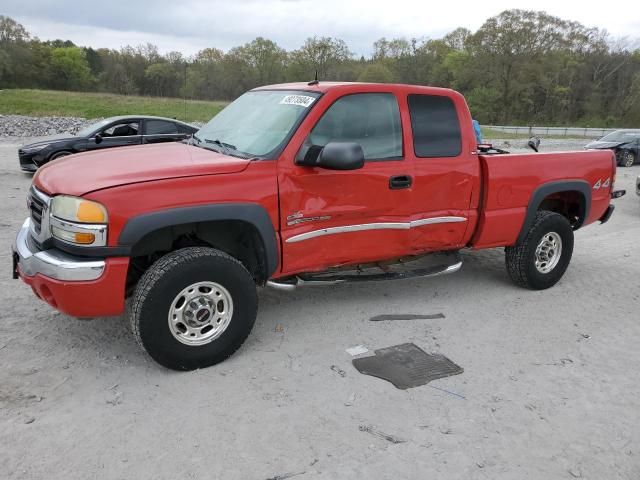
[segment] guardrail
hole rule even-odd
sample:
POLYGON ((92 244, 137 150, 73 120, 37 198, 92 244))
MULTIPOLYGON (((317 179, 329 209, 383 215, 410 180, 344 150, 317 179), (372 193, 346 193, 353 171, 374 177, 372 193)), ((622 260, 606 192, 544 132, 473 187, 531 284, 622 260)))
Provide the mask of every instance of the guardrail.
POLYGON ((534 136, 574 137, 593 138, 599 138, 618 129, 610 128, 598 128, 576 127, 550 127, 528 126, 508 126, 482 125, 483 128, 487 128, 495 131, 507 133, 534 136))

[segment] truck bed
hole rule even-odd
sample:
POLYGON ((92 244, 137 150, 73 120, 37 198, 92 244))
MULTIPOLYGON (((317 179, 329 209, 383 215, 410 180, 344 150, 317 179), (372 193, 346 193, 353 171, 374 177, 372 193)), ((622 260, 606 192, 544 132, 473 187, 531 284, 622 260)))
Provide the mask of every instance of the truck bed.
POLYGON ((530 203, 536 200, 536 190, 541 190, 544 199, 552 202, 554 185, 560 182, 576 187, 569 195, 575 195, 575 200, 580 201, 580 196, 591 195, 586 200, 585 218, 573 227, 578 228, 600 219, 609 205, 614 179, 611 172, 615 172, 616 165, 614 154, 610 151, 582 151, 578 152, 527 153, 493 155, 479 155, 482 173, 482 191, 479 209, 479 220, 477 228, 470 245, 475 249, 515 245, 525 221, 530 203), (549 191, 549 195, 544 195, 545 188, 549 191))

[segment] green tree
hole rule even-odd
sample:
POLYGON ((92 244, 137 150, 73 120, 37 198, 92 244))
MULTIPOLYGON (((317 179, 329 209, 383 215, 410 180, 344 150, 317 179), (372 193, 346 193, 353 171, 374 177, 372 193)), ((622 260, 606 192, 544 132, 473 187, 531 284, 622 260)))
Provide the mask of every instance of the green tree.
POLYGON ((329 37, 313 37, 306 40, 304 45, 299 49, 291 53, 291 60, 289 73, 290 78, 294 78, 300 81, 314 78, 316 71, 320 80, 336 80, 339 67, 351 59, 352 54, 343 40, 336 39, 329 37))
POLYGON ((77 47, 53 48, 51 55, 51 66, 55 84, 58 88, 68 90, 85 90, 92 84, 93 80, 89 66, 83 50, 77 47))
POLYGON ((175 66, 167 62, 151 64, 145 71, 145 78, 147 81, 146 91, 151 94, 157 96, 167 96, 175 93, 179 79, 175 66))
POLYGON ((358 81, 362 82, 381 83, 393 83, 394 79, 393 74, 389 68, 384 65, 380 63, 371 63, 365 67, 363 71, 358 78, 358 81))

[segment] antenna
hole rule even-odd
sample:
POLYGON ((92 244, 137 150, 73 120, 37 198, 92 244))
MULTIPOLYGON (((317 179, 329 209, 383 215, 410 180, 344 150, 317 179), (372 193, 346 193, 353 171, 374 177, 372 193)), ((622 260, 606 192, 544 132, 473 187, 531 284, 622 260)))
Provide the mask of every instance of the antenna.
POLYGON ((308 82, 309 87, 310 86, 319 84, 318 76, 318 72, 316 68, 315 73, 315 79, 312 81, 308 82))

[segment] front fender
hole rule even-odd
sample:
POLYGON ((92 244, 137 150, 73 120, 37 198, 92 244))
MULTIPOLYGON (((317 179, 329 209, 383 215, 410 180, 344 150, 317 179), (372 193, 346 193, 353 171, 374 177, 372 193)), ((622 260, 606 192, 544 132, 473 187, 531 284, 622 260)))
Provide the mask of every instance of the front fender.
POLYGON ((236 203, 232 204, 219 204, 184 207, 164 210, 136 216, 127 221, 118 238, 118 246, 130 249, 146 235, 162 228, 200 222, 223 221, 242 221, 253 225, 257 230, 262 240, 265 251, 267 273, 269 277, 276 271, 278 264, 278 250, 276 232, 266 209, 260 205, 249 203, 236 203))

